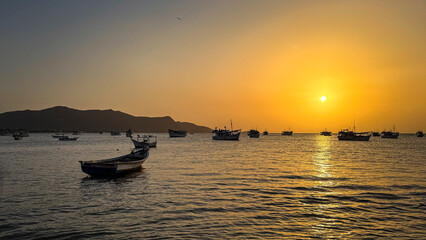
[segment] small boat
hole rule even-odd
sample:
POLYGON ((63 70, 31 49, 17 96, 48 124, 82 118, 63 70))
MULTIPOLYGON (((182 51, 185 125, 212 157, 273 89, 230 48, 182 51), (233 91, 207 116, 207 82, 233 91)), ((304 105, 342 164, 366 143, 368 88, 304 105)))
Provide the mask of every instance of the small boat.
POLYGON ((69 137, 65 135, 66 136, 59 137, 59 141, 75 141, 79 138, 77 137, 69 137))
POLYGON ((396 132, 395 130, 395 126, 394 124, 393 131, 392 130, 386 131, 382 131, 381 136, 381 138, 391 138, 395 139, 399 137, 399 132, 396 132))
POLYGON ((114 158, 102 160, 90 161, 79 161, 83 172, 92 176, 115 176, 135 171, 141 168, 143 163, 145 162, 149 155, 149 147, 145 147, 141 149, 134 150, 129 154, 122 156, 114 158))
POLYGON ((269 135, 269 132, 265 130, 263 133, 263 135, 269 135))
POLYGON ((75 135, 81 135, 81 131, 73 131, 72 134, 75 135))
POLYGON ((423 137, 424 135, 422 131, 418 131, 416 134, 417 137, 423 137))
POLYGON ((128 129, 126 132, 126 137, 132 137, 133 133, 131 129, 128 129))
POLYGON ((374 131, 373 133, 372 131, 372 136, 376 137, 380 136, 380 133, 376 131, 374 131))
POLYGON ((251 129, 248 133, 248 136, 251 138, 259 138, 260 134, 260 132, 256 130, 251 129))
POLYGON ((157 143, 157 136, 149 135, 145 135, 141 136, 139 134, 137 139, 138 140, 136 140, 132 138, 131 139, 136 149, 137 148, 144 148, 142 147, 147 146, 151 148, 152 148, 156 147, 157 143))
POLYGON ((325 136, 332 136, 332 132, 331 131, 327 131, 327 129, 323 130, 325 131, 320 132, 320 135, 325 136))
POLYGON ((289 130, 287 131, 282 131, 281 135, 291 136, 293 133, 293 131, 289 130))
POLYGON ((111 136, 120 136, 121 134, 122 133, 112 131, 111 133, 110 131, 111 136))
POLYGON ((172 138, 179 137, 186 137, 187 135, 187 131, 181 130, 176 130, 168 129, 169 136, 172 138))
POLYGON ((22 140, 22 135, 19 133, 15 133, 11 136, 13 136, 14 140, 22 140))
POLYGON ((370 132, 361 132, 359 133, 346 129, 338 132, 338 140, 351 141, 369 141, 371 134, 370 132))

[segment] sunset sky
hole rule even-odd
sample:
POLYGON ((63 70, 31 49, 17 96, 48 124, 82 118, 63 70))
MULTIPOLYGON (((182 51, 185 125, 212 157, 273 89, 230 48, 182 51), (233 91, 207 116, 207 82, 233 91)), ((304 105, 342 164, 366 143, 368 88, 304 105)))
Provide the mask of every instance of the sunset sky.
POLYGON ((263 0, 253 1, 106 1, 20 1, 0 1, 0 112, 28 109, 37 110, 59 105, 80 109, 114 109, 138 116, 170 116, 179 121, 186 121, 211 127, 222 126, 232 119, 235 127, 246 130, 253 128, 277 132, 290 128, 296 132, 318 132, 326 128, 335 132, 356 122, 358 130, 381 130, 395 126, 401 132, 426 131, 426 0, 392 1, 267 1, 263 0), (328 100, 321 102, 321 96, 326 96, 328 100))

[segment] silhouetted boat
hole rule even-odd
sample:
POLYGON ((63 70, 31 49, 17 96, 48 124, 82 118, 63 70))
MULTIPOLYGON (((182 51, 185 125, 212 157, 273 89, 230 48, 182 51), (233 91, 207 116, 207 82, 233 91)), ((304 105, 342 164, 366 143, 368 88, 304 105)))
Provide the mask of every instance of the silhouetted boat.
POLYGON ((422 131, 418 131, 416 134, 417 137, 423 137, 424 135, 422 131))
POLYGON ((224 129, 217 129, 217 126, 212 132, 214 135, 212 137, 213 140, 219 140, 234 141, 238 141, 241 133, 241 129, 235 130, 233 130, 232 124, 232 120, 231 123, 231 130, 225 128, 227 127, 225 125, 224 129))
POLYGON ((72 134, 75 135, 81 135, 81 131, 73 131, 72 134))
POLYGON ((136 149, 137 148, 142 148, 145 146, 147 146, 151 148, 156 147, 157 143, 157 136, 149 135, 147 135, 139 136, 139 134, 137 140, 133 139, 133 138, 131 139, 136 149))
POLYGON ((128 129, 126 132, 126 137, 132 137, 133 133, 131 129, 128 129))
POLYGON ((332 136, 332 132, 328 131, 327 130, 326 128, 324 131, 320 132, 320 135, 325 136, 332 136))
POLYGON ((251 130, 248 132, 248 136, 251 138, 259 138, 260 134, 259 131, 255 130, 251 129, 253 130, 251 130))
POLYGON ((186 137, 187 135, 187 131, 181 130, 175 130, 169 129, 168 131, 169 135, 171 138, 174 137, 172 138, 177 137, 186 137))
POLYGON ((59 141, 75 141, 79 138, 77 137, 71 137, 65 136, 61 136, 60 138, 59 136, 59 141))
POLYGON ((353 131, 348 131, 350 130, 346 129, 338 132, 338 140, 353 141, 369 141, 371 134, 370 132, 362 132, 358 133, 353 131))
POLYGON ((263 135, 269 135, 269 132, 265 130, 263 133, 263 135))
POLYGON ((378 137, 376 136, 380 136, 380 133, 378 132, 373 132, 372 135, 373 136, 378 137))
POLYGON ((112 131, 111 133, 110 131, 111 136, 120 136, 121 134, 122 133, 112 131))
POLYGON ((16 140, 22 140, 22 135, 19 133, 16 133, 12 134, 12 135, 15 141, 16 140))
POLYGON ((399 132, 396 132, 395 129, 395 125, 393 128, 393 132, 392 130, 386 131, 382 131, 381 136, 381 138, 391 138, 395 139, 399 137, 399 132))
POLYGON ((55 133, 55 134, 51 136, 54 138, 59 138, 65 136, 64 134, 60 133, 55 133))
POLYGON ((122 156, 114 158, 102 160, 92 161, 79 161, 83 172, 92 176, 114 176, 138 170, 141 168, 143 163, 145 162, 149 155, 149 147, 145 147, 141 149, 134 150, 129 154, 122 156))
POLYGON ((291 136, 293 133, 293 131, 289 129, 290 130, 284 131, 282 131, 281 135, 291 136))

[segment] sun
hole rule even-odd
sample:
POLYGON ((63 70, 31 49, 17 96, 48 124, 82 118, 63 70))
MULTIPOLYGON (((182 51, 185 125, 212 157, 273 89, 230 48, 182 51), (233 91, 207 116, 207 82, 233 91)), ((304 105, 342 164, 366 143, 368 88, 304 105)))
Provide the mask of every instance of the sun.
POLYGON ((328 99, 327 98, 326 96, 322 96, 321 99, 322 102, 324 102, 328 99))

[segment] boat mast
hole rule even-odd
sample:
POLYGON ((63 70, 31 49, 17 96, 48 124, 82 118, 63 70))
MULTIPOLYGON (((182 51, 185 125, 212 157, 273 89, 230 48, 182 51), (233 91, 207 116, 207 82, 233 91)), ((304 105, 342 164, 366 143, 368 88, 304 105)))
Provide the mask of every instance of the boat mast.
POLYGON ((233 131, 232 120, 231 118, 230 122, 231 126, 231 131, 233 131))

